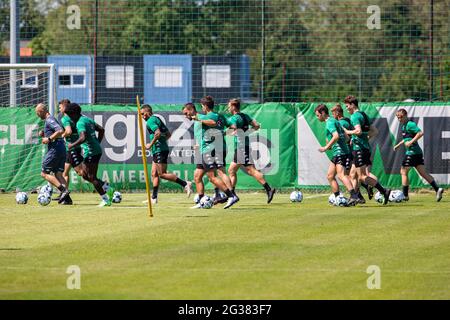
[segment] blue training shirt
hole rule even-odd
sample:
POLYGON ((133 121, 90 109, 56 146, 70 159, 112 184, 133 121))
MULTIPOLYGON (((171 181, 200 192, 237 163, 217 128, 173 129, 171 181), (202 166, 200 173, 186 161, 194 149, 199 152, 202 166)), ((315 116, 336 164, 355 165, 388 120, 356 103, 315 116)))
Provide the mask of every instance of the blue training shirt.
MULTIPOLYGON (((49 116, 49 117, 45 119, 44 130, 44 136, 48 138, 54 133, 63 129, 56 119, 52 116, 49 116)), ((64 149, 65 151, 65 146, 64 141, 62 138, 58 138, 54 141, 49 143, 48 145, 48 149, 64 149)))

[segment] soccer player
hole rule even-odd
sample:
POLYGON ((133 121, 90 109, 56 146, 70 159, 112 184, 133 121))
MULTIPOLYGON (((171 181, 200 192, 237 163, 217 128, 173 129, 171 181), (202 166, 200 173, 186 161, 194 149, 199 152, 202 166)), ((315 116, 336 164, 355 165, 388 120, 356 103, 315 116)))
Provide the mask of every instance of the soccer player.
POLYGON ((76 128, 78 132, 79 138, 68 145, 68 150, 75 149, 80 145, 83 149, 83 155, 84 157, 82 175, 83 179, 92 183, 94 187, 101 197, 101 202, 98 207, 111 206, 111 201, 114 190, 110 187, 106 193, 103 187, 106 183, 97 178, 98 166, 102 155, 101 142, 104 136, 105 130, 93 120, 85 116, 81 116, 81 108, 77 103, 72 103, 65 107, 65 114, 76 124, 76 128), (98 137, 96 136, 96 132, 98 132, 98 137))
POLYGON ((353 159, 359 181, 376 188, 384 197, 383 205, 387 205, 391 191, 390 189, 385 189, 379 182, 375 175, 369 176, 367 167, 371 165, 371 154, 368 136, 371 126, 367 115, 359 110, 358 101, 354 96, 349 96, 344 100, 347 110, 351 116, 351 123, 355 129, 351 130, 344 129, 346 134, 352 137, 352 141, 353 159))
POLYGON ((42 137, 42 143, 48 145, 48 150, 42 162, 42 167, 41 176, 46 180, 57 188, 61 193, 58 202, 60 204, 72 204, 69 193, 70 193, 66 187, 67 182, 65 180, 62 173, 64 172, 64 163, 66 156, 66 152, 64 142, 61 137, 64 131, 55 118, 50 114, 46 105, 40 102, 35 109, 36 114, 40 119, 45 121, 44 128, 45 129, 38 134, 42 137))
POLYGON ((347 142, 347 137, 343 129, 338 120, 329 116, 329 110, 324 104, 320 104, 315 109, 315 114, 318 120, 326 123, 326 139, 327 143, 324 147, 320 147, 319 151, 323 153, 331 149, 333 157, 329 166, 327 177, 334 195, 339 197, 339 186, 336 180, 336 174, 349 192, 351 196, 348 203, 349 206, 356 205, 359 199, 349 178, 348 173, 351 163, 351 152, 347 142))
MULTIPOLYGON (((342 127, 347 130, 354 130, 353 126, 350 119, 344 116, 344 111, 340 104, 338 103, 331 109, 333 117, 338 120, 342 127)), ((353 162, 352 155, 351 160, 350 167, 346 167, 346 172, 350 177, 350 179, 358 195, 359 203, 365 203, 365 200, 361 193, 359 189, 360 184, 357 177, 356 168, 353 162)), ((373 187, 362 182, 361 184, 367 191, 369 199, 373 199, 373 187)), ((372 131, 368 131, 371 139, 377 131, 374 126, 370 126, 372 131)), ((370 172, 371 164, 366 167, 367 169, 367 175, 371 177, 376 179, 376 177, 370 172)), ((351 144, 351 140, 349 138, 348 143, 350 150, 352 150, 351 144)))
POLYGON ((189 181, 185 181, 177 177, 175 174, 167 172, 167 168, 169 152, 169 148, 167 142, 171 135, 165 124, 157 117, 153 114, 152 107, 147 104, 142 106, 141 111, 140 111, 143 118, 146 122, 146 127, 149 134, 150 143, 146 144, 146 149, 150 150, 153 158, 152 169, 152 173, 153 191, 151 201, 155 204, 157 203, 160 178, 177 183, 178 184, 183 187, 189 197, 192 192, 192 183, 189 181))
POLYGON ((401 142, 394 146, 394 150, 396 150, 404 143, 406 151, 402 164, 401 171, 400 171, 402 179, 403 191, 405 197, 405 201, 409 200, 409 184, 408 173, 413 166, 417 171, 433 188, 436 193, 436 201, 439 202, 442 198, 444 190, 437 185, 434 179, 425 169, 423 153, 417 141, 422 138, 424 134, 422 130, 418 127, 416 123, 409 119, 406 109, 399 109, 396 114, 396 116, 400 123, 403 139, 401 142))
POLYGON ((67 183, 66 187, 69 189, 70 178, 69 175, 71 168, 74 168, 75 172, 80 176, 82 176, 82 168, 83 158, 81 148, 81 146, 69 150, 68 147, 69 144, 76 141, 79 138, 75 123, 65 114, 65 108, 71 103, 69 99, 64 99, 59 102, 59 108, 61 116, 60 122, 64 130, 62 137, 65 138, 66 144, 66 158, 64 171, 63 176, 67 183))
POLYGON ((228 111, 233 115, 228 120, 229 128, 233 130, 235 148, 234 151, 234 158, 228 170, 233 192, 237 183, 237 172, 242 165, 246 172, 257 180, 264 188, 268 198, 267 203, 271 202, 276 191, 276 190, 269 185, 261 172, 256 169, 251 156, 250 143, 248 135, 250 128, 254 131, 259 129, 260 125, 257 121, 241 111, 240 99, 231 99, 228 104, 228 111))
MULTIPOLYGON (((239 201, 238 197, 232 193, 231 188, 223 181, 221 177, 215 177, 215 170, 224 168, 223 132, 216 128, 219 115, 213 111, 214 103, 212 97, 207 96, 201 99, 202 109, 206 114, 198 114, 195 105, 191 103, 184 104, 182 111, 186 118, 195 121, 194 126, 194 133, 197 147, 201 157, 198 161, 194 176, 198 194, 200 200, 204 195, 204 187, 202 179, 205 173, 212 184, 216 187, 225 192, 227 198, 227 202, 223 209, 227 209, 239 201)), ((191 208, 201 208, 197 205, 191 208)))

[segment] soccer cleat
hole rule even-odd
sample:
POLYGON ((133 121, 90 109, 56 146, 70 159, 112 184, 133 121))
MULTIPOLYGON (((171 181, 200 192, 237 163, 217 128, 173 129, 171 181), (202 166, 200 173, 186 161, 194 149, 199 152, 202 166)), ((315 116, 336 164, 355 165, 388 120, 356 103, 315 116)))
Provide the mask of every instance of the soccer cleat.
POLYGON ((195 205, 191 207, 189 208, 191 209, 202 209, 201 204, 199 203, 195 205))
POLYGON ((386 189, 386 191, 384 195, 383 204, 384 205, 386 205, 388 203, 390 194, 391 194, 391 189, 386 189))
POLYGON ((224 209, 228 209, 229 208, 233 205, 239 201, 239 198, 234 196, 232 197, 230 197, 227 202, 225 206, 224 205, 224 209))
POLYGON ((358 194, 358 204, 365 204, 366 202, 365 198, 360 194, 358 194))
POLYGON ((275 193, 276 193, 276 189, 274 188, 271 189, 271 190, 267 192, 267 196, 268 198, 267 203, 270 204, 273 198, 275 193))
POLYGON ((62 205, 73 205, 73 202, 70 196, 67 196, 65 200, 60 204, 62 205))
POLYGON ((371 200, 373 198, 374 194, 373 187, 370 185, 369 184, 367 191, 369 200, 371 200))
POLYGON ((158 198, 151 198, 151 203, 153 204, 157 204, 158 202, 158 198))
POLYGON ((188 181, 185 182, 187 183, 186 186, 184 188, 185 192, 186 190, 187 196, 189 198, 193 191, 192 188, 192 182, 188 181))
POLYGON ((108 199, 108 201, 106 201, 102 199, 100 203, 97 207, 100 207, 111 206, 111 200, 108 199))
POLYGON ((225 197, 217 196, 218 197, 214 197, 213 205, 215 205, 227 202, 228 198, 229 197, 225 197))
POLYGON ((437 192, 436 193, 436 201, 439 202, 441 201, 443 194, 444 191, 443 188, 439 188, 437 192))
POLYGON ((404 202, 409 201, 409 196, 404 196, 403 201, 406 201, 404 202))
POLYGON ((358 198, 350 198, 348 201, 347 206, 356 206, 358 204, 359 200, 358 198))
POLYGON ((67 190, 63 191, 60 195, 60 199, 58 201, 59 205, 60 204, 69 196, 70 192, 70 191, 66 189, 67 190))
POLYGON ((106 193, 108 195, 109 199, 112 199, 114 194, 114 190, 115 191, 113 187, 112 189, 112 187, 108 185, 108 187, 106 193))

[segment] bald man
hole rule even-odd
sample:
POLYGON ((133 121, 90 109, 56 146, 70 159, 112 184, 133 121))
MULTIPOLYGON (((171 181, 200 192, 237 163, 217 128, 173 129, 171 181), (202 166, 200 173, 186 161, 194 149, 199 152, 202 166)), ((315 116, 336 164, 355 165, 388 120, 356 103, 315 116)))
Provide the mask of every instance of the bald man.
POLYGON ((66 156, 66 151, 64 141, 62 137, 64 130, 54 117, 50 114, 46 105, 39 103, 35 109, 36 115, 45 122, 44 126, 44 130, 39 133, 42 138, 42 143, 48 145, 48 150, 42 162, 42 167, 41 176, 46 180, 57 188, 61 192, 58 203, 63 204, 72 204, 72 200, 70 199, 69 192, 66 187, 67 184, 63 176, 66 156))

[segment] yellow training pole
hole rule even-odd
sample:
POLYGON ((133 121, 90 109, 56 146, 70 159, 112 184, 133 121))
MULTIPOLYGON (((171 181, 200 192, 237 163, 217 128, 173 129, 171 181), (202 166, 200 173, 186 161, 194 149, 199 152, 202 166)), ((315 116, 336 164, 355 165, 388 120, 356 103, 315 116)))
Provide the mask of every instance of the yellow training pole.
POLYGON ((148 208, 148 214, 150 218, 153 217, 151 202, 150 189, 148 173, 147 166, 146 150, 145 145, 144 134, 144 130, 142 122, 143 121, 142 116, 140 112, 140 105, 139 96, 136 96, 137 105, 138 113, 138 120, 140 135, 142 154, 142 159, 144 168, 146 187, 147 194, 148 208))

